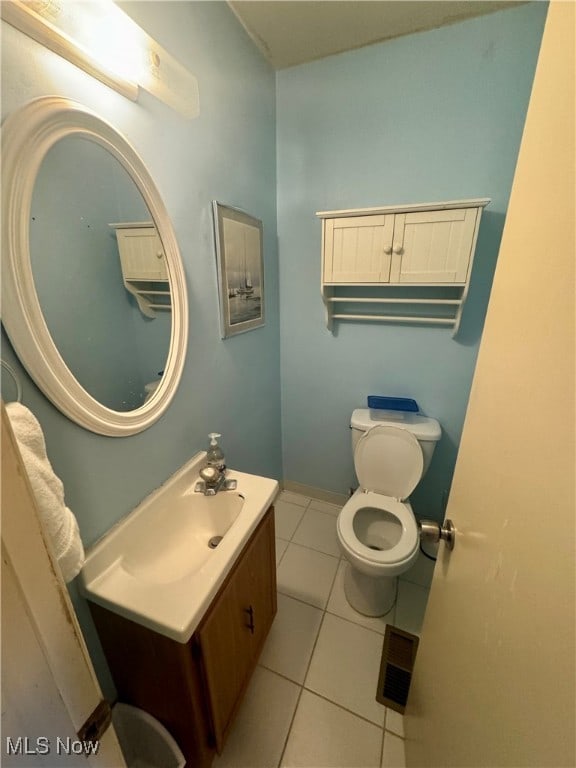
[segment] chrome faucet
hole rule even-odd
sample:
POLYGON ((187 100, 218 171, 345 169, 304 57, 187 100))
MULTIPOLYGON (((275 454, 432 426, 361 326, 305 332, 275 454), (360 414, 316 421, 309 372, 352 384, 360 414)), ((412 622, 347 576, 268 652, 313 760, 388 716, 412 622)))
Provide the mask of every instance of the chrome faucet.
POLYGON ((201 479, 196 483, 195 492, 203 493, 206 496, 216 495, 221 490, 235 490, 238 482, 234 479, 226 479, 226 468, 207 465, 200 470, 199 474, 201 479))

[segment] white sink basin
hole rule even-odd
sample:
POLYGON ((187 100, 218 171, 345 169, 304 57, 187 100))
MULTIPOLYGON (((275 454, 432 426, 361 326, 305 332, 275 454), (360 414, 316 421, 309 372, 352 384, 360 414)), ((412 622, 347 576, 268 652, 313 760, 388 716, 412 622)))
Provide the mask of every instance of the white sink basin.
POLYGON ((228 470, 227 477, 238 481, 236 491, 219 491, 214 497, 194 492, 199 470, 205 464, 205 452, 198 454, 101 539, 88 553, 80 578, 81 591, 89 599, 119 614, 183 643, 188 641, 250 536, 276 496, 278 485, 275 480, 228 470))
POLYGON ((223 537, 237 518, 244 504, 244 497, 236 492, 221 492, 215 496, 205 496, 200 494, 188 495, 172 502, 168 514, 161 504, 152 504, 144 511, 122 558, 122 568, 137 579, 154 584, 166 584, 180 579, 199 570, 213 554, 214 546, 210 544, 218 537, 223 537))

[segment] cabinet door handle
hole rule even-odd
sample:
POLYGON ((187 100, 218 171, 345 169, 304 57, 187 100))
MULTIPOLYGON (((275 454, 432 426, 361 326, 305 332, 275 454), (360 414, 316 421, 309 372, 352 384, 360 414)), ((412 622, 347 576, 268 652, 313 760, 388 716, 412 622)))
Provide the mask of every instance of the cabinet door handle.
POLYGON ((250 605, 249 607, 243 610, 248 614, 249 619, 249 623, 245 625, 253 635, 255 630, 254 615, 254 608, 250 605))
POLYGON ((383 251, 384 249, 384 253, 388 255, 392 253, 392 245, 385 245, 383 251))
POLYGON ((163 257, 163 253, 162 251, 158 251, 156 254, 156 256, 158 259, 162 259, 163 257))
POLYGON ((403 247, 401 243, 395 243, 393 247, 393 252, 396 254, 402 254, 403 252, 403 247))

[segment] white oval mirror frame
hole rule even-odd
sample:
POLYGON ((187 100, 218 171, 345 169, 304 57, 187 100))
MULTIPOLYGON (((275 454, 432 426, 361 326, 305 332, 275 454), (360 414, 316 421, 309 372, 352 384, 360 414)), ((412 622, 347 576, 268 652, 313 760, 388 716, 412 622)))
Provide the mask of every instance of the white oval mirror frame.
POLYGON ((107 436, 128 436, 145 430, 160 418, 170 404, 179 384, 185 360, 188 332, 188 306, 185 276, 173 227, 156 185, 137 153, 123 136, 88 108, 65 98, 50 96, 33 100, 7 117, 2 127, 2 322, 19 358, 41 391, 71 420, 90 431, 107 436), (172 297, 172 329, 170 347, 161 382, 151 398, 136 410, 123 412, 111 410, 94 399, 79 383, 62 358, 47 327, 34 285, 29 248, 29 220, 35 179, 45 155, 54 144, 66 136, 80 136, 101 145, 119 161, 137 186, 152 216, 164 247, 172 297))

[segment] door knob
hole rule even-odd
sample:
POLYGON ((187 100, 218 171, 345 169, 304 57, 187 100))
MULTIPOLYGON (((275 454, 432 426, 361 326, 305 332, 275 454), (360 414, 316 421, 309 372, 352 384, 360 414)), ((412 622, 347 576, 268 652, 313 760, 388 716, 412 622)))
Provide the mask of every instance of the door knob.
POLYGON ((455 542, 455 534, 456 530, 454 524, 450 519, 446 519, 442 525, 435 521, 427 520, 422 520, 418 521, 418 526, 420 538, 422 542, 438 543, 440 540, 444 540, 448 549, 453 550, 455 542))

